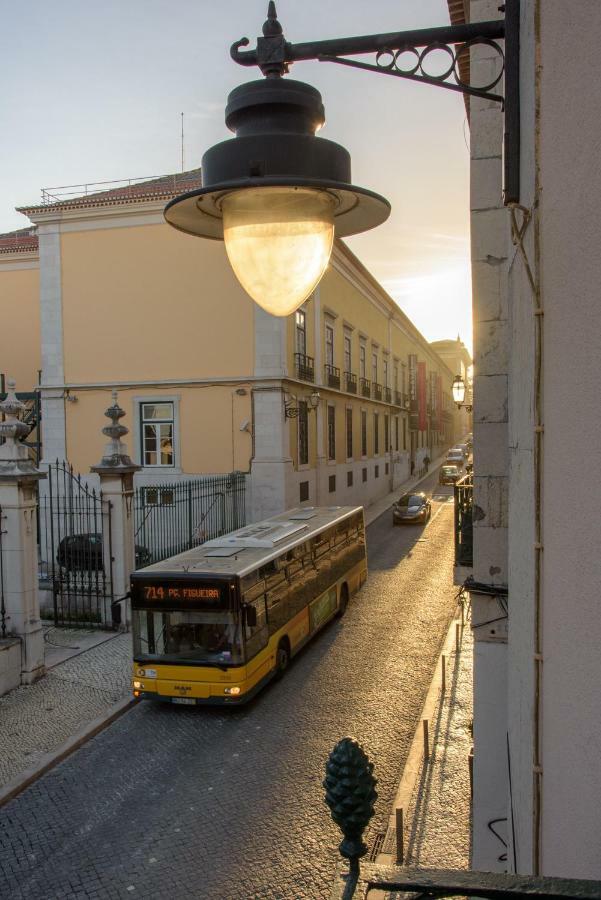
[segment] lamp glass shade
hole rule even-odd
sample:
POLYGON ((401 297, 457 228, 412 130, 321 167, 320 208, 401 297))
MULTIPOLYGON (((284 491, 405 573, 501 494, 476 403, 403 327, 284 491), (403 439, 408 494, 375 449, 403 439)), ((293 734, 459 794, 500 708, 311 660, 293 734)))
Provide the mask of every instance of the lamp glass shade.
POLYGON ((452 385, 452 389, 453 399, 456 404, 460 404, 464 402, 465 396, 465 383, 461 376, 457 376, 454 380, 452 385))
POLYGON ((244 188, 227 194, 221 202, 225 248, 231 265, 241 285, 254 301, 269 313, 278 316, 287 316, 296 310, 314 290, 326 270, 333 246, 334 232, 334 199, 325 191, 294 187, 271 187, 244 188))

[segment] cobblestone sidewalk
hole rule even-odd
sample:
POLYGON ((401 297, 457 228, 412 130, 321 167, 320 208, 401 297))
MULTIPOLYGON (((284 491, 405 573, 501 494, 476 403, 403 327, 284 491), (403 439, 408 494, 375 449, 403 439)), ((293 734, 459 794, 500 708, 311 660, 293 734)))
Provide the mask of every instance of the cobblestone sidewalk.
POLYGON ((447 659, 447 687, 445 695, 440 695, 435 715, 431 724, 433 748, 428 766, 422 765, 419 778, 414 789, 407 819, 409 830, 405 837, 407 866, 423 868, 470 869, 470 831, 471 821, 470 782, 468 760, 472 742, 472 674, 473 640, 469 623, 466 623, 459 652, 447 659))
MULTIPOLYGON (((131 635, 124 632, 51 669, 46 676, 32 685, 20 687, 0 698, 0 787, 34 766, 48 753, 57 750, 77 732, 95 719, 108 712, 117 702, 126 698, 130 691, 131 655, 131 635)), ((78 634, 72 630, 54 629, 51 636, 53 643, 65 646, 77 642, 78 634)))

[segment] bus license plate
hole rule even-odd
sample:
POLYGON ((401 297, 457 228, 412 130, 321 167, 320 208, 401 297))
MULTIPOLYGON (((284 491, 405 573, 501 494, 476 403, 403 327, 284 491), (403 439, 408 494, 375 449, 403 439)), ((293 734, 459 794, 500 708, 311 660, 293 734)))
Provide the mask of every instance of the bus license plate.
POLYGON ((195 705, 196 703, 195 698, 185 698, 187 697, 179 698, 175 697, 171 698, 171 702, 176 704, 187 705, 195 705))

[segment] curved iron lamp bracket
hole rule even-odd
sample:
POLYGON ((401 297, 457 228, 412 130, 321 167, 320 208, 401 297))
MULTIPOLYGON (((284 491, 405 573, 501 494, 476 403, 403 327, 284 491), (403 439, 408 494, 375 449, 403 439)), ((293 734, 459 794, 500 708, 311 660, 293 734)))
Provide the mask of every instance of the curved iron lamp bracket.
POLYGON ((243 66, 258 66, 266 77, 280 77, 287 73, 291 63, 307 60, 330 62, 363 70, 419 82, 501 103, 505 114, 503 196, 506 205, 519 202, 519 161, 520 151, 519 114, 519 0, 507 0, 499 9, 505 13, 505 19, 400 32, 375 34, 293 44, 285 40, 274 2, 270 0, 267 19, 263 26, 263 36, 257 39, 256 50, 242 50, 250 44, 246 37, 232 44, 230 53, 233 60, 243 66), (468 57, 472 49, 483 45, 489 47, 496 53, 501 63, 498 73, 489 84, 479 85, 463 82, 460 70, 461 59, 468 57), (428 73, 429 56, 436 51, 446 52, 449 63, 441 74, 428 73), (375 63, 367 63, 346 57, 376 53, 375 63), (493 90, 504 77, 504 93, 497 93, 493 90), (498 44, 502 39, 505 43, 504 49, 498 44))

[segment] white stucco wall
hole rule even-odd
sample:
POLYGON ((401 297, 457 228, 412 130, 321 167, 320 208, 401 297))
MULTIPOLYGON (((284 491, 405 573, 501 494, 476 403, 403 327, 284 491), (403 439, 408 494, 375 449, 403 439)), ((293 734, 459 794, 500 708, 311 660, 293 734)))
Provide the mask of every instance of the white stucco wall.
MULTIPOLYGON (((506 272, 510 245, 508 215, 502 204, 501 157, 503 118, 499 104, 478 98, 470 98, 471 170, 470 199, 471 214, 474 333, 474 579, 482 584, 506 588, 508 580, 507 547, 508 523, 508 314, 506 272)), ((505 622, 494 622, 494 635, 485 623, 504 617, 503 608, 499 599, 472 592, 474 635, 474 751, 472 862, 473 868, 488 871, 506 871, 502 844, 488 825, 507 838, 507 652, 505 622)), ((473 83, 492 81, 500 62, 491 47, 481 47, 472 51, 471 64, 473 83)), ((498 3, 476 0, 471 5, 471 21, 498 19, 498 3)))
MULTIPOLYGON (((523 260, 514 243, 506 273, 510 340, 509 425, 508 575, 510 603, 508 661, 508 721, 511 780, 508 812, 514 822, 509 834, 511 845, 508 856, 511 870, 531 874, 534 870, 534 783, 535 615, 535 538, 534 431, 535 301, 526 273, 523 260)), ((533 2, 522 5, 520 42, 521 58, 521 204, 529 210, 533 209, 535 197, 535 51, 533 2)), ((531 218, 525 232, 523 246, 534 272, 536 268, 535 245, 535 218, 531 218)), ((516 222, 521 226, 524 221, 522 213, 516 210, 516 222)))
POLYGON ((577 4, 541 3, 541 258, 544 312, 544 425, 543 684, 542 693, 543 789, 542 861, 545 874, 601 879, 601 618, 600 515, 601 419, 599 415, 599 386, 601 382, 601 255, 601 211, 599 86, 595 75, 599 70, 598 34, 601 28, 601 5, 595 0, 582 0, 577 4))

